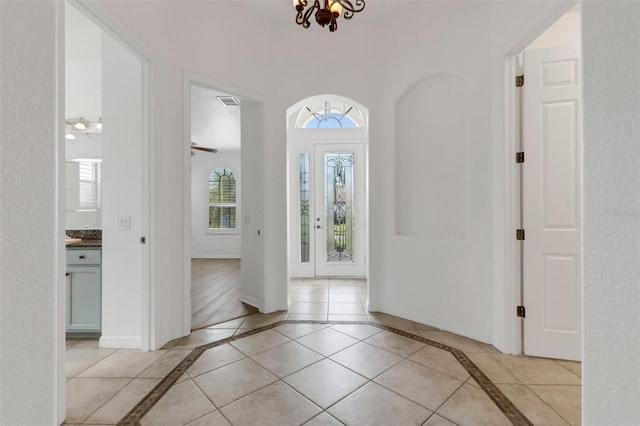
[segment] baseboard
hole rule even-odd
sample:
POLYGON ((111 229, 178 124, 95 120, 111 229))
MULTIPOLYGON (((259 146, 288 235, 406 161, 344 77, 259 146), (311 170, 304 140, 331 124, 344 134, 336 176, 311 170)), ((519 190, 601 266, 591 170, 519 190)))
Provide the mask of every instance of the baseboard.
POLYGON ((239 298, 240 301, 244 303, 259 309, 259 302, 255 299, 244 295, 240 295, 239 298))
POLYGON ((141 336, 105 336, 103 335, 100 339, 99 343, 99 347, 104 348, 112 348, 135 349, 141 349, 141 336))

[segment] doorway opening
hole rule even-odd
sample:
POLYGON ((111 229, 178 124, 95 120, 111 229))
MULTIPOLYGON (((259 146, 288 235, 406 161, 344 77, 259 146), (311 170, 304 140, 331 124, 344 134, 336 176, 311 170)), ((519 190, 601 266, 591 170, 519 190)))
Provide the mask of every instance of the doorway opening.
POLYGON ((261 102, 234 89, 221 89, 223 85, 209 81, 202 76, 188 75, 184 79, 185 165, 185 230, 184 253, 185 334, 198 329, 257 312, 261 305, 263 276, 261 270, 263 250, 260 235, 263 214, 262 197, 262 117, 261 102))
MULTIPOLYGON (((72 171, 69 177, 76 176, 75 171, 79 171, 79 181, 66 182, 66 198, 80 203, 67 203, 66 224, 67 235, 88 240, 87 253, 75 253, 84 267, 92 267, 94 279, 75 282, 71 271, 78 272, 76 262, 67 275, 67 332, 82 332, 90 328, 93 336, 100 335, 100 347, 155 349, 151 311, 151 246, 145 240, 154 241, 150 226, 152 189, 151 170, 150 62, 97 15, 90 5, 73 1, 65 3, 65 103, 67 172, 72 171), (74 311, 80 315, 74 319, 74 311)), ((79 248, 67 245, 67 264, 72 257, 68 251, 79 248)))
POLYGON ((514 296, 512 300, 518 308, 518 317, 512 317, 514 352, 528 355, 573 360, 581 360, 581 171, 582 167, 581 150, 582 137, 581 104, 580 10, 578 4, 566 12, 527 46, 509 59, 510 103, 508 121, 511 141, 508 147, 507 186, 510 197, 506 235, 514 235, 516 229, 520 230, 507 251, 510 282, 518 284, 511 290, 514 296))
POLYGON ((288 247, 288 274, 289 278, 288 301, 290 305, 302 278, 342 278, 368 280, 368 109, 350 99, 333 95, 322 95, 305 99, 288 109, 287 116, 288 247))
POLYGON ((241 105, 236 96, 191 81, 190 88, 190 126, 191 160, 190 164, 191 184, 190 192, 191 196, 191 330, 198 329, 257 312, 256 308, 240 301, 241 273, 242 213, 241 120, 241 105))

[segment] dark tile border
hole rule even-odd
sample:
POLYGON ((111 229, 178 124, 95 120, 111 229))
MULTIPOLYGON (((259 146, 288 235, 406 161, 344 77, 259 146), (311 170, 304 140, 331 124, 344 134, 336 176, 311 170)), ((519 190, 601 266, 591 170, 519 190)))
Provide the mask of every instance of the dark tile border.
POLYGON ((334 325, 338 324, 359 325, 370 325, 419 342, 450 352, 509 420, 516 426, 527 425, 534 426, 528 419, 502 392, 466 355, 463 351, 435 341, 379 323, 368 321, 322 321, 300 320, 283 320, 207 344, 197 347, 128 413, 118 422, 117 426, 137 426, 141 424, 141 420, 162 397, 180 378, 206 350, 219 346, 286 324, 323 324, 334 325))

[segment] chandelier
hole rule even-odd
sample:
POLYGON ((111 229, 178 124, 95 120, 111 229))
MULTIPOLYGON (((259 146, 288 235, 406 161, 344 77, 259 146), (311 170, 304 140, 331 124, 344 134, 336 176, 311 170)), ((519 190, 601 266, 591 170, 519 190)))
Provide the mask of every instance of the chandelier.
POLYGON ((343 16, 345 20, 351 19, 355 13, 360 12, 365 8, 365 0, 355 0, 355 2, 347 0, 314 0, 310 6, 311 0, 293 0, 294 6, 297 12, 296 23, 304 28, 309 28, 311 15, 315 12, 315 18, 317 23, 323 27, 328 24, 330 32, 336 31, 337 27, 337 19, 344 10, 343 16), (321 1, 325 7, 320 6, 321 1))

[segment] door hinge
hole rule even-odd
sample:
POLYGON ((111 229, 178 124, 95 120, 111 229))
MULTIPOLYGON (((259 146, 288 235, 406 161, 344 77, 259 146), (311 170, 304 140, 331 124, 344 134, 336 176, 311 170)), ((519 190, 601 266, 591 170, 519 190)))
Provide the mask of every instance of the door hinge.
POLYGON ((525 318, 525 307, 523 306, 517 306, 517 317, 525 318))
POLYGON ((525 230, 523 229, 517 229, 516 232, 516 239, 519 240, 525 240, 525 230))
POLYGON ((146 244, 146 237, 142 236, 141 238, 140 236, 140 243, 142 244, 146 244))
POLYGON ((524 152, 517 152, 515 155, 516 163, 524 163, 525 159, 524 152))
POLYGON ((515 86, 518 87, 523 87, 524 83, 524 75, 520 75, 515 77, 515 86))

